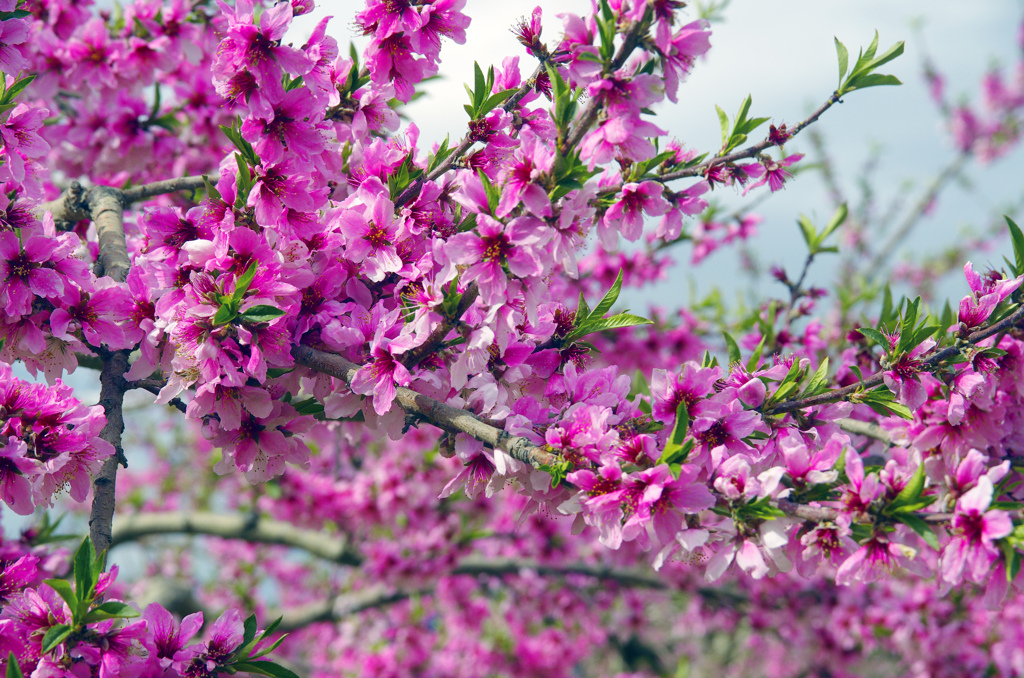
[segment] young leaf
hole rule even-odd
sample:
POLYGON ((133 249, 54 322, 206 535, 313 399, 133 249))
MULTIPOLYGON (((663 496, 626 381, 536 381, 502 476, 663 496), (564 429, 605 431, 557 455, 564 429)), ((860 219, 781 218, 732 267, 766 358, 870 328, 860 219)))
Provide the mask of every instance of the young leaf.
POLYGON ((111 601, 102 604, 89 612, 83 620, 86 624, 104 620, 118 618, 131 618, 139 616, 139 612, 126 603, 115 601, 111 601))
POLYGON ((73 630, 71 626, 64 624, 59 624, 49 628, 43 637, 40 651, 44 654, 49 652, 55 648, 69 636, 73 630))
POLYGON ((80 602, 92 600, 92 592, 98 577, 99 572, 93 573, 94 553, 90 538, 86 537, 75 554, 74 563, 74 574, 76 585, 76 597, 80 602))
POLYGON ((604 317, 605 315, 612 307, 617 300, 620 293, 623 279, 623 272, 621 268, 610 289, 596 306, 590 314, 591 317, 599 319, 604 317))
POLYGON ((237 303, 241 301, 248 290, 257 272, 258 264, 254 261, 237 279, 235 283, 235 288, 232 296, 232 300, 237 303))
POLYGON ((25 678, 21 670, 16 656, 12 650, 9 654, 7 661, 6 674, 6 678, 25 678))
POLYGON ((61 597, 68 605, 73 614, 77 611, 80 602, 71 585, 68 581, 61 579, 48 579, 43 582, 48 585, 61 596, 61 597))
POLYGON ((1007 216, 1004 216, 1010 231, 1015 260, 1015 264, 1013 270, 1015 277, 1024 274, 1024 234, 1014 221, 1007 216))
POLYGON ((916 502, 921 498, 925 482, 924 464, 921 464, 905 487, 900 492, 890 505, 890 509, 895 508, 916 502))
POLYGON ((268 305, 256 305, 241 314, 243 319, 248 322, 252 323, 269 322, 276 318, 280 317, 286 314, 284 310, 268 305))
POLYGON ((740 350, 734 338, 727 332, 723 332, 724 337, 727 347, 730 365, 731 364, 739 362, 742 358, 740 350))
POLYGON ((834 37, 837 52, 839 69, 839 85, 840 87, 845 76, 848 68, 848 62, 849 56, 848 51, 844 44, 834 37))
POLYGON ((236 671, 268 676, 275 678, 299 678, 298 675, 288 669, 273 662, 265 660, 258 660, 254 661, 249 661, 237 662, 229 666, 236 671))

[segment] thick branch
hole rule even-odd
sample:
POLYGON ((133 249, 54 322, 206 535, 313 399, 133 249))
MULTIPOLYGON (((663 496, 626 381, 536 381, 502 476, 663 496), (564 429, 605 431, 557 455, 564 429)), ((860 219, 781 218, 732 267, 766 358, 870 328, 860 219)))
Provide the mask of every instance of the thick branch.
MULTIPOLYGON (((543 576, 558 577, 581 575, 634 588, 644 588, 658 590, 666 590, 670 587, 664 580, 651 573, 580 564, 561 567, 511 559, 498 559, 492 560, 472 558, 463 561, 444 576, 464 575, 501 577, 518 575, 528 572, 535 572, 543 576)), ((434 588, 392 591, 380 585, 366 590, 348 593, 334 598, 282 611, 272 615, 285 617, 278 629, 282 631, 293 631, 317 622, 335 622, 365 610, 383 607, 417 596, 432 595, 434 588)), ((704 591, 699 589, 698 594, 704 595, 704 591)))
POLYGON ((161 195, 183 191, 194 191, 204 187, 207 180, 216 181, 204 175, 189 176, 155 182, 123 190, 122 200, 127 204, 144 200, 161 195))
POLYGON ((87 219, 95 221, 98 215, 98 196, 102 194, 115 198, 121 205, 122 211, 133 203, 161 195, 186 190, 195 190, 204 186, 204 176, 190 176, 155 182, 123 190, 107 186, 96 186, 87 190, 77 181, 72 181, 68 189, 57 199, 38 205, 34 211, 39 218, 49 210, 58 228, 66 230, 78 222, 87 219))
POLYGON ((182 534, 215 536, 227 539, 239 539, 251 542, 280 545, 301 549, 326 560, 345 565, 360 565, 363 559, 349 547, 348 540, 342 536, 328 536, 319 531, 299 529, 290 523, 262 518, 258 516, 228 515, 206 512, 162 512, 139 514, 121 517, 115 521, 111 546, 153 535, 166 534, 182 534))
MULTIPOLYGON (((395 401, 404 411, 421 417, 427 422, 450 432, 467 434, 481 442, 504 451, 514 458, 537 467, 554 463, 556 456, 536 446, 526 438, 511 435, 503 430, 484 423, 471 413, 451 406, 404 387, 397 387, 395 401)), ((292 355, 297 363, 314 370, 342 380, 350 386, 353 379, 360 366, 347 360, 341 356, 302 345, 292 347, 292 355)))
POLYGON ((128 369, 129 351, 114 351, 104 357, 100 380, 101 385, 100 402, 104 409, 106 423, 98 436, 113 445, 116 453, 104 461, 100 471, 93 479, 93 498, 90 514, 90 536, 97 555, 109 549, 111 542, 111 524, 115 506, 115 490, 118 463, 127 465, 121 445, 121 437, 124 430, 123 411, 123 398, 128 386, 123 376, 128 369))
POLYGON ((872 438, 891 445, 891 439, 887 431, 877 424, 863 421, 846 418, 836 420, 841 429, 847 432, 872 438))

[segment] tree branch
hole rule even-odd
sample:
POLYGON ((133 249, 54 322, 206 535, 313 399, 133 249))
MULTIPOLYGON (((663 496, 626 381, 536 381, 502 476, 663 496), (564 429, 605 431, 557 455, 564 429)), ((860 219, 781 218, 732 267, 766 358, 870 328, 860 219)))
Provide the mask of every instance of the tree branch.
MULTIPOLYGON (((536 446, 526 438, 510 435, 505 431, 484 423, 470 412, 446 404, 404 387, 397 387, 395 401, 405 412, 422 417, 425 421, 450 432, 467 434, 481 442, 504 451, 514 458, 537 467, 554 463, 557 456, 536 446)), ((292 346, 292 355, 298 364, 342 380, 349 386, 360 366, 347 360, 339 355, 322 351, 303 345, 292 346)))
MULTIPOLYGON (((763 411, 764 416, 788 413, 796 410, 845 400, 857 393, 871 389, 883 383, 883 372, 881 371, 874 375, 854 384, 814 396, 800 399, 784 401, 763 411)), ((1008 316, 986 328, 975 331, 966 337, 965 342, 971 344, 977 344, 990 337, 1008 330, 1020 323, 1024 317, 1024 304, 1008 316)), ((927 354, 922 364, 921 372, 961 353, 961 346, 951 346, 944 349, 927 354)))
MULTIPOLYGON (((570 149, 578 145, 597 117, 600 111, 600 101, 598 97, 590 99, 579 115, 577 123, 564 141, 560 151, 564 157, 570 149)), ((636 47, 640 44, 641 34, 646 31, 650 24, 645 21, 636 21, 625 35, 618 51, 602 73, 606 76, 623 66, 626 60, 636 47)))
MULTIPOLYGON (((732 163, 736 161, 753 157, 775 145, 771 140, 765 140, 739 151, 722 156, 717 155, 694 166, 666 173, 655 178, 658 181, 665 182, 677 179, 693 177, 703 175, 705 171, 714 165, 732 163)), ((841 100, 834 94, 807 118, 790 129, 790 137, 795 136, 805 128, 818 120, 822 114, 833 105, 841 100)))
POLYGON ((182 534, 215 536, 227 539, 239 539, 251 542, 286 546, 301 549, 325 560, 345 565, 357 566, 362 563, 362 557, 350 548, 347 538, 343 536, 327 536, 322 531, 304 530, 286 522, 238 514, 230 515, 208 512, 157 512, 120 517, 115 521, 111 543, 111 547, 148 536, 164 534, 182 534))
POLYGON ((969 150, 958 154, 931 183, 915 204, 904 220, 892 233, 887 241, 878 249, 876 253, 864 268, 861 274, 869 280, 874 278, 895 252, 897 248, 909 234, 939 193, 948 182, 957 177, 970 155, 969 150))

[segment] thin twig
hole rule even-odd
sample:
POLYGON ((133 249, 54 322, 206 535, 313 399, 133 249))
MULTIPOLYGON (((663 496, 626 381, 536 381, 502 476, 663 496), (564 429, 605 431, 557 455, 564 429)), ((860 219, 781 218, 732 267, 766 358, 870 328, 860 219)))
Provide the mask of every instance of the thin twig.
POLYGON ((886 242, 879 248, 875 254, 862 270, 860 275, 869 280, 874 278, 896 251, 897 247, 904 241, 948 182, 957 177, 970 155, 970 151, 965 151, 958 154, 931 183, 911 209, 904 220, 891 234, 886 242))
MULTIPOLYGON (((666 173, 654 178, 658 181, 665 182, 677 179, 693 177, 703 175, 706 170, 714 165, 726 164, 753 157, 775 145, 771 140, 765 140, 739 151, 722 156, 717 155, 692 167, 666 173)), ((794 126, 789 130, 791 138, 816 121, 826 111, 841 100, 834 94, 807 118, 794 126)))
POLYGON ((444 318, 430 334, 424 343, 408 351, 403 357, 402 363, 406 368, 410 369, 435 352, 441 345, 453 327, 469 309, 475 301, 479 294, 479 289, 475 281, 466 288, 461 297, 452 318, 444 318))
MULTIPOLYGON (((819 405, 842 401, 859 392, 866 391, 883 383, 883 372, 881 371, 874 375, 854 384, 814 396, 784 401, 763 411, 764 416, 782 414, 819 405)), ((1011 329, 1024 319, 1024 304, 1014 312, 1002 320, 968 335, 964 341, 969 344, 976 344, 992 336, 1011 329)), ((962 349, 958 346, 951 346, 939 351, 927 354, 922 362, 921 371, 925 371, 961 353, 962 349)))

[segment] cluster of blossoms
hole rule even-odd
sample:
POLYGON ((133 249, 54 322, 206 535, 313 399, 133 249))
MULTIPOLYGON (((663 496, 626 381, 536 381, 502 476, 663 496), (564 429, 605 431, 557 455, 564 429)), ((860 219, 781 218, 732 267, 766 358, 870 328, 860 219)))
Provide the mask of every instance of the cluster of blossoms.
MULTIPOLYGON (((26 534, 21 540, 0 541, 0 652, 4 653, 7 675, 56 676, 98 676, 108 678, 127 675, 164 678, 213 676, 230 666, 245 668, 250 657, 260 667, 279 668, 266 660, 258 660, 270 643, 262 633, 257 640, 255 625, 248 629, 237 609, 228 610, 209 626, 204 642, 192 642, 203 625, 203 612, 196 612, 177 623, 171 613, 155 602, 141 613, 119 600, 116 565, 104 573, 80 551, 70 572, 67 553, 30 545, 39 535, 26 534), (60 577, 73 576, 77 589, 60 577)), ((88 539, 81 549, 92 549, 88 539)))
MULTIPOLYGON (((993 69, 982 79, 981 107, 962 103, 952 104, 947 100, 944 76, 930 65, 926 73, 930 94, 943 113, 956 148, 963 153, 970 153, 982 162, 989 162, 1010 152, 1020 139, 1022 118, 1024 114, 1024 58, 1020 58, 1013 66, 1013 72, 1009 80, 1001 69, 993 69)), ((1024 51, 1024 32, 1018 36, 1019 48, 1024 51)))
MULTIPOLYGON (((85 354, 109 364, 111 352, 138 350, 123 380, 159 389, 158 403, 178 402, 219 455, 213 469, 277 488, 260 509, 295 522, 381 529, 400 504, 408 517, 427 499, 492 497, 508 485, 519 492, 495 519, 502 527, 556 513, 626 563, 644 560, 671 577, 693 563, 707 582, 742 573, 756 580, 785 572, 847 584, 873 581, 898 568, 939 579, 944 587, 984 582, 992 606, 1005 599, 1016 575, 1020 428, 1024 347, 1017 325, 1023 273, 965 271, 970 290, 956 317, 929 320, 914 301, 851 333, 829 394, 828 328, 816 321, 793 325, 815 306, 782 274, 794 297, 782 315, 775 304, 760 308, 739 343, 729 337, 729 365, 711 358, 700 320, 687 312, 647 333, 620 338, 613 330, 651 322, 613 309, 624 277, 638 285, 661 277, 660 247, 686 238, 694 242, 693 260, 752 233, 757 219, 703 220, 687 229, 683 219, 706 213, 711 188, 780 190, 800 154, 767 153, 807 125, 772 127, 765 141, 729 156, 764 119, 746 119, 749 100, 710 160, 661 138, 649 111, 665 99, 676 102, 680 83, 710 45, 707 22, 681 23, 682 3, 667 0, 599 2, 588 15, 564 14, 558 43, 544 43, 539 8, 515 32, 539 67, 525 78, 516 57, 475 76, 465 139, 422 151, 413 123, 401 135, 393 101, 411 101, 417 83, 436 72, 442 38, 464 42, 464 1, 371 0, 355 20, 370 40, 362 61, 342 56, 324 18, 301 47, 285 43, 291 21, 312 3, 192 5, 182 0, 167 7, 143 0, 108 18, 42 1, 4 22, 3 68, 35 79, 9 77, 2 116, 4 215, 0 225, 0 481, 5 502, 22 514, 70 484, 72 499, 86 498, 89 475, 114 449, 96 437, 104 419, 78 403, 60 383, 49 389, 15 380, 6 364, 19 360, 55 381, 85 354), (43 165, 113 187, 207 171, 193 202, 181 197, 128 214, 124 239, 131 268, 123 282, 104 275, 106 256, 88 222, 54 222, 62 205, 43 165), (447 428, 438 450, 451 461, 429 494, 410 490, 418 465, 397 463, 360 485, 323 452, 342 425, 321 420, 359 421, 360 430, 427 449, 426 424, 447 428), (353 367, 345 377, 296 357, 311 349, 353 367), (649 253, 617 254, 620 241, 639 242, 650 217, 649 253), (441 405, 457 409, 472 426, 436 418, 441 405), (601 244, 593 255, 579 257, 589 238, 601 244)), ((255 651, 237 613, 225 614, 204 645, 184 646, 202 622, 191 616, 175 628, 162 608, 148 608, 143 623, 87 618, 114 578, 100 574, 83 613, 21 557, 5 570, 27 591, 2 610, 19 664, 43 675, 63 670, 209 676, 255 651)), ((412 580, 455 565, 459 520, 450 514, 405 540, 366 545, 358 559, 370 579, 412 580)), ((577 631, 550 631, 546 653, 553 675, 577 631)), ((508 554, 545 553, 552 530, 508 554)), ((805 237, 814 254, 838 223, 805 237)), ((457 581, 439 599, 469 599, 457 581)), ((871 69, 858 63, 846 86, 871 69)))
POLYGON ((85 501, 89 494, 91 480, 102 461, 114 453, 113 445, 98 436, 106 421, 100 406, 87 407, 73 397, 71 388, 58 381, 53 387, 28 383, 14 377, 8 364, 0 362, 0 499, 15 512, 22 515, 31 514, 35 506, 50 506, 55 492, 67 488, 75 501, 85 501))

